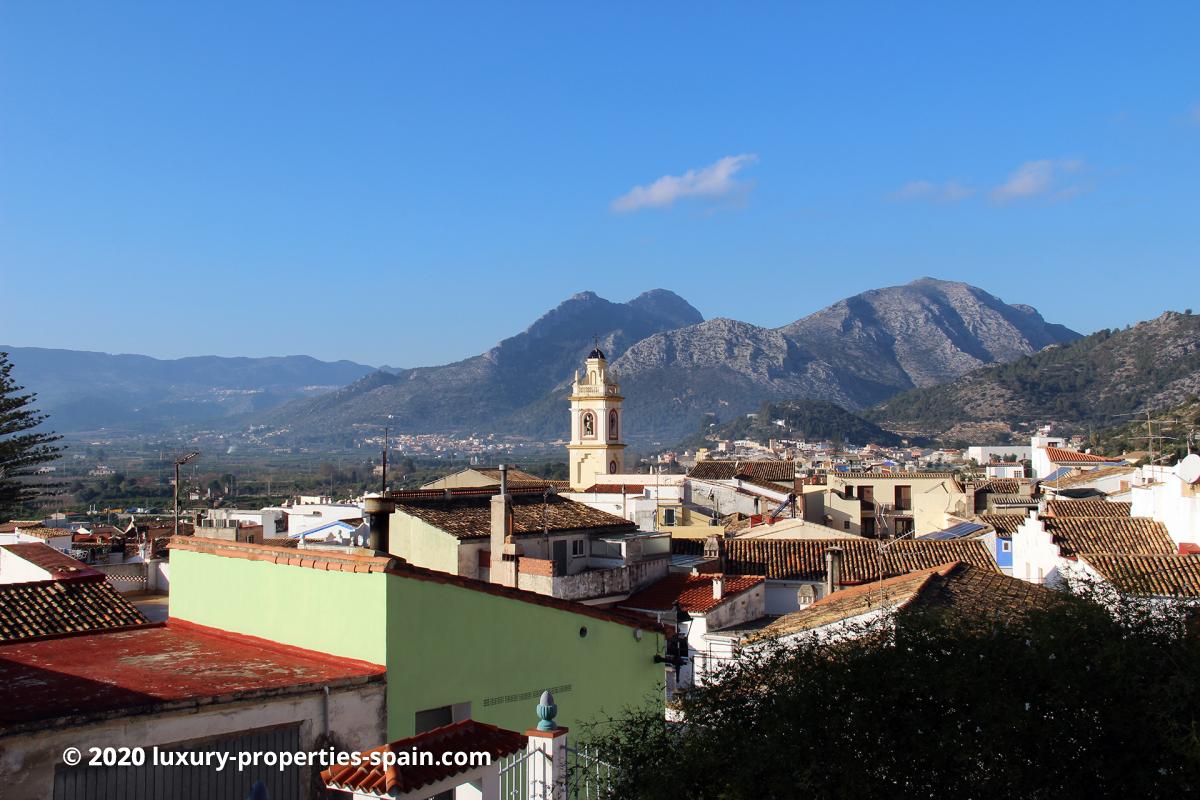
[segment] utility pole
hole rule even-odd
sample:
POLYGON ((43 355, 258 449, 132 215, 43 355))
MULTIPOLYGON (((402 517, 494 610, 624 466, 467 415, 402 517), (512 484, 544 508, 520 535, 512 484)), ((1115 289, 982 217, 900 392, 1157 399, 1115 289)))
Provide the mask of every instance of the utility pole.
MULTIPOLYGON (((174 517, 173 536, 179 536, 179 501, 180 479, 180 469, 181 465, 186 464, 200 455, 198 452, 193 451, 179 458, 176 458, 174 462, 174 517)), ((151 551, 154 546, 151 541, 150 545, 151 551)))
MULTIPOLYGON (((387 474, 388 452, 388 447, 389 425, 385 422, 384 429, 384 434, 383 438, 381 484, 380 490, 381 496, 387 492, 387 474)), ((387 418, 389 421, 393 419, 393 415, 388 414, 387 418)))
POLYGON ((1146 416, 1147 434, 1149 454, 1149 462, 1151 466, 1155 463, 1155 455, 1154 440, 1152 430, 1151 412, 1147 409, 1146 416))
POLYGON ((385 423, 383 437, 381 482, 380 491, 381 495, 387 492, 387 474, 388 452, 388 440, 389 428, 385 423))

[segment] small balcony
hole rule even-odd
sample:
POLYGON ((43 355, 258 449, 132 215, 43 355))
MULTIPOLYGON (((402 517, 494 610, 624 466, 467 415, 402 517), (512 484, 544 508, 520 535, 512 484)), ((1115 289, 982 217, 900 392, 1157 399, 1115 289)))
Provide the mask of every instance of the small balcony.
POLYGON ((880 516, 897 517, 907 517, 912 516, 912 509, 911 502, 902 502, 900 503, 880 503, 878 507, 880 516))

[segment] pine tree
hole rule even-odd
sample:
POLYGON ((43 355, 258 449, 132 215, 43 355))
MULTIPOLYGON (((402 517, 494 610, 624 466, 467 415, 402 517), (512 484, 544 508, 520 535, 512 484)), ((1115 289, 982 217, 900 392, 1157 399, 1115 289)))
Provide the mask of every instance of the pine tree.
POLYGON ((48 417, 34 409, 35 394, 27 392, 11 378, 12 365, 6 352, 0 352, 0 514, 10 513, 22 505, 36 498, 46 487, 33 486, 28 480, 38 466, 57 459, 61 449, 54 444, 62 438, 52 432, 34 432, 48 417))

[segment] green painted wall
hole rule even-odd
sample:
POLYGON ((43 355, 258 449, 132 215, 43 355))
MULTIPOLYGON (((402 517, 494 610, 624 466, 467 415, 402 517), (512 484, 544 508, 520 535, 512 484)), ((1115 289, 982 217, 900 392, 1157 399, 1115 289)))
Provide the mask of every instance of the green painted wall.
POLYGON ((390 739, 413 735, 416 711, 470 701, 472 718, 523 732, 537 722, 534 707, 542 689, 570 684, 571 690, 557 695, 560 723, 576 729, 583 722, 662 696, 663 666, 652 661, 663 645, 660 635, 646 631, 638 642, 632 627, 451 585, 394 577, 388 589, 388 725, 390 739), (532 693, 533 697, 485 705, 485 699, 532 693), (580 637, 580 627, 588 628, 587 637, 580 637))
POLYGON ((652 660, 664 645, 659 634, 647 632, 637 641, 632 627, 454 585, 378 573, 335 572, 178 550, 171 553, 170 615, 180 619, 318 651, 384 664, 388 670, 388 732, 390 740, 414 734, 415 712, 470 701, 472 718, 523 732, 537 722, 534 707, 542 689, 570 685, 572 690, 558 694, 559 723, 578 729, 579 724, 651 699, 660 702, 663 667, 652 660), (485 705, 487 699, 526 693, 532 696, 485 705), (589 635, 578 635, 585 625, 589 635))
POLYGON ((170 616, 194 623, 280 642, 284 644, 386 665, 385 607, 388 576, 384 574, 333 572, 174 549, 170 557, 171 582, 169 600, 170 616))
POLYGON ((411 564, 452 574, 458 574, 458 539, 451 535, 413 516, 400 512, 394 512, 389 519, 389 552, 406 560, 411 564))

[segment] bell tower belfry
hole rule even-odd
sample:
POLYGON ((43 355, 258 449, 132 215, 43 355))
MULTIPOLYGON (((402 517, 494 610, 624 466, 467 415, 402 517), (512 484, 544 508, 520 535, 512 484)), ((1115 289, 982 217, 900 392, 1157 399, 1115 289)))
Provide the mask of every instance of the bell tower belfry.
POLYGON ((581 491, 603 481, 604 475, 624 472, 623 452, 626 446, 621 440, 623 423, 621 405, 623 398, 619 392, 619 384, 609 378, 604 354, 597 346, 587 357, 583 374, 577 370, 569 399, 571 410, 571 440, 569 446, 569 479, 572 490, 581 491))

